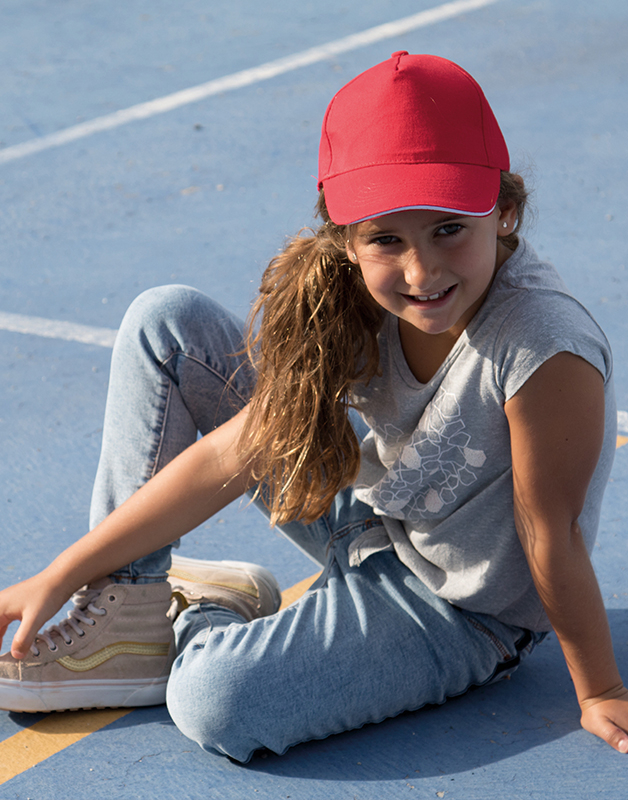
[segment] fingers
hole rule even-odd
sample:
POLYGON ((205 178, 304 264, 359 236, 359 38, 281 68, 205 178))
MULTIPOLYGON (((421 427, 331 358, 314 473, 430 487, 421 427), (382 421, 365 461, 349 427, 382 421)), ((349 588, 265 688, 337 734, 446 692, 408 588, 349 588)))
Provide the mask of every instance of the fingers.
POLYGON ((601 736, 609 745, 619 752, 624 754, 628 753, 628 736, 625 731, 609 722, 601 736))
POLYGON ((19 660, 24 658, 28 651, 29 647, 23 640, 18 638, 17 632, 13 639, 11 646, 11 654, 14 658, 19 660))
POLYGON ((15 638, 14 639, 11 646, 11 654, 16 660, 20 660, 26 657, 29 647, 24 645, 23 643, 16 643, 15 638))
POLYGON ((604 701, 585 710, 582 716, 582 724, 585 729, 601 738, 617 751, 624 754, 628 754, 628 703, 624 700, 615 700, 611 701, 604 701))
POLYGON ((9 624, 17 620, 21 621, 13 640, 11 648, 11 653, 14 658, 21 659, 26 656, 41 626, 59 610, 67 598, 58 588, 54 582, 41 574, 8 588, 0 592, 0 636, 4 634, 9 624))
POLYGON ((623 731, 618 731, 619 737, 616 745, 612 743, 610 744, 619 752, 624 754, 628 754, 628 738, 623 731))
POLYGON ((16 633, 13 638, 11 649, 11 655, 18 660, 24 658, 27 654, 38 630, 37 620, 29 618, 25 616, 22 620, 20 625, 16 633))

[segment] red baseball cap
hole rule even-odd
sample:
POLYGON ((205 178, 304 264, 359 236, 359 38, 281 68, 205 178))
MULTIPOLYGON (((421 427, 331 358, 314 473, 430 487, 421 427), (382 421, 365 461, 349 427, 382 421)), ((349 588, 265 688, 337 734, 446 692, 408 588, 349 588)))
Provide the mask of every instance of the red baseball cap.
POLYGON ((472 216, 486 216, 493 211, 499 194, 500 172, 509 169, 509 155, 501 130, 479 85, 468 73, 451 61, 431 55, 411 55, 403 50, 356 77, 336 94, 329 105, 323 123, 319 155, 319 189, 324 188, 327 208, 334 223, 344 225, 402 210, 420 208, 449 211, 472 216))

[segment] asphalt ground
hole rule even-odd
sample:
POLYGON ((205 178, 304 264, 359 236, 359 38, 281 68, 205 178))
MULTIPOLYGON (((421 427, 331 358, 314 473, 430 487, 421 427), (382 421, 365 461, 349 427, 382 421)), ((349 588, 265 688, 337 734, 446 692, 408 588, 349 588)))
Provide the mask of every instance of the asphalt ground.
MULTIPOLYGON (((0 586, 7 586, 42 569, 57 553, 85 532, 91 485, 98 457, 112 336, 128 304, 143 288, 181 282, 202 289, 240 315, 246 315, 264 267, 288 236, 312 221, 320 123, 329 98, 350 78, 397 50, 434 53, 457 61, 478 79, 497 114, 514 161, 534 189, 535 217, 526 234, 603 326, 614 349, 618 407, 628 412, 626 214, 628 196, 627 81, 628 7, 619 0, 591 4, 574 0, 497 0, 473 6, 416 2, 273 3, 270 7, 240 0, 224 5, 187 0, 177 3, 5 0, 0 9, 0 444, 0 502, 3 507, 0 586), (413 21, 383 29, 382 25, 407 18, 413 21)), ((0 799, 73 797, 110 798, 359 798, 444 797, 448 800, 625 797, 626 760, 580 729, 573 691, 555 638, 551 636, 512 680, 429 709, 293 749, 283 757, 258 758, 245 767, 205 754, 176 731, 164 707, 114 714, 32 716, 0 713, 0 799)), ((186 537, 180 552, 190 556, 256 560, 273 570, 284 589, 311 575, 314 566, 266 525, 254 510, 237 504, 186 537)), ((608 490, 594 560, 610 618, 620 667, 628 675, 628 592, 626 539, 628 448, 619 448, 608 490)), ((620 433, 628 435, 628 414, 620 413, 620 433)))

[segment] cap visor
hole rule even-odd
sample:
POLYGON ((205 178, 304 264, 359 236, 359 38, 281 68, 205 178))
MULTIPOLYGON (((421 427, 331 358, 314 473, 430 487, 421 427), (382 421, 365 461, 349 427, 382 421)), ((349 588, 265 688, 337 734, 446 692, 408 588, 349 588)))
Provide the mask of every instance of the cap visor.
POLYGON ((464 164, 432 164, 400 164, 366 167, 325 179, 324 184, 326 205, 332 221, 339 225, 347 225, 402 210, 417 209, 426 209, 451 212, 471 216, 486 216, 492 212, 499 196, 500 169, 464 164))

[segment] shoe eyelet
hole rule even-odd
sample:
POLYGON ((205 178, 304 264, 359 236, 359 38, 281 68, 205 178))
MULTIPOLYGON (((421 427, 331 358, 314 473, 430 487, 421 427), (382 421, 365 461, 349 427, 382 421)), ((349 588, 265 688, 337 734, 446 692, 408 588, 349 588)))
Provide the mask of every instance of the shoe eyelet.
POLYGON ((96 621, 92 619, 89 620, 89 625, 92 627, 96 625, 96 621))
POLYGON ((58 651, 58 647, 57 645, 53 645, 55 646, 49 648, 50 652, 54 652, 53 653, 58 651))
POLYGON ((114 595, 109 595, 108 597, 108 601, 111 602, 115 602, 116 598, 114 595))
POLYGON ((73 639, 69 639, 71 640, 65 642, 66 645, 68 646, 72 646, 74 643, 73 639))
POLYGON ((85 637, 85 633, 86 632, 82 631, 78 634, 79 638, 85 637))

